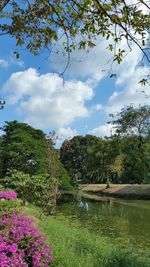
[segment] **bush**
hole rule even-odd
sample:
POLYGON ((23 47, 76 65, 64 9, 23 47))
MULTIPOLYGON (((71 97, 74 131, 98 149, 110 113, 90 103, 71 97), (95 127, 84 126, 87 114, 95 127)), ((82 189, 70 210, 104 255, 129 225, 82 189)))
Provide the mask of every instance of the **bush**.
POLYGON ((73 190, 74 188, 74 186, 73 181, 72 181, 70 176, 67 170, 63 165, 64 164, 60 164, 59 171, 59 179, 58 177, 59 181, 59 187, 60 189, 69 190, 73 190))
POLYGON ((11 191, 0 191, 0 199, 9 199, 13 200, 17 199, 17 194, 15 192, 11 191))
POLYGON ((22 172, 18 172, 17 170, 10 170, 5 177, 1 179, 1 182, 5 188, 9 187, 10 188, 16 192, 17 192, 18 197, 22 199, 25 203, 25 200, 27 200, 28 196, 30 193, 30 189, 29 185, 30 179, 31 179, 29 174, 26 174, 22 172))
POLYGON ((19 207, 20 209, 21 203, 21 202, 17 200, 17 194, 15 192, 11 191, 4 191, 0 190, 0 211, 9 211, 18 210, 19 207))
POLYGON ((0 211, 9 211, 18 210, 21 206, 21 202, 18 200, 8 200, 4 199, 6 200, 0 200, 0 211))
POLYGON ((51 248, 50 246, 46 244, 44 236, 40 234, 38 229, 33 219, 23 214, 13 211, 15 212, 7 212, 3 213, 0 219, 0 231, 1 229, 0 238, 0 266, 2 267, 7 266, 12 267, 16 267, 20 266, 25 267, 29 266, 32 267, 46 267, 51 266, 54 259, 52 255, 51 248))

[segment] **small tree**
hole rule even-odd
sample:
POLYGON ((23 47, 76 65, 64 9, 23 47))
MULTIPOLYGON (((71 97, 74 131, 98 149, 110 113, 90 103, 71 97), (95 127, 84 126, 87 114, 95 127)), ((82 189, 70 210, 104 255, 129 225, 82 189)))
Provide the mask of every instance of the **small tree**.
POLYGON ((52 214, 56 212, 56 204, 58 193, 58 180, 59 174, 58 157, 56 151, 53 146, 58 138, 55 132, 53 130, 46 138, 47 148, 47 152, 48 158, 47 162, 48 166, 48 178, 50 181, 50 186, 48 191, 45 197, 45 203, 47 207, 47 212, 50 214, 52 214))

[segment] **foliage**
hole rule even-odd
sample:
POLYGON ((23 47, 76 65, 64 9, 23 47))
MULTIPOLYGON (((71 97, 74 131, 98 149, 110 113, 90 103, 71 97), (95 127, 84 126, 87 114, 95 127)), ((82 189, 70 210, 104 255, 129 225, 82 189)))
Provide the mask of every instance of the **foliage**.
POLYGON ((59 171, 60 169, 59 175, 59 179, 58 177, 59 181, 59 188, 61 189, 68 190, 72 190, 74 186, 74 185, 73 181, 72 181, 70 176, 67 170, 63 165, 63 164, 60 163, 59 171))
MULTIPOLYGON (((1 179, 1 183, 3 183, 3 186, 8 187, 16 191, 18 195, 18 197, 22 199, 24 203, 29 202, 41 207, 42 207, 44 213, 51 213, 51 209, 53 208, 52 198, 54 195, 57 199, 58 195, 55 196, 51 189, 51 185, 52 181, 50 176, 48 174, 42 175, 43 174, 36 175, 32 175, 32 177, 28 174, 14 170, 10 172, 9 171, 8 175, 1 179)), ((57 176, 57 181, 60 189, 70 190, 74 188, 71 186, 71 182, 68 173, 61 163, 60 165, 59 163, 59 170, 60 170, 58 178, 57 176)))
POLYGON ((86 183, 106 182, 107 178, 110 174, 111 170, 110 166, 112 165, 118 152, 115 144, 113 145, 111 141, 90 135, 86 135, 85 137, 79 136, 74 137, 70 140, 63 143, 60 151, 60 158, 62 162, 73 178, 75 182, 79 182, 78 181, 86 183))
MULTIPOLYGON (((45 1, 41 0, 29 2, 28 0, 21 3, 17 0, 12 2, 8 0, 2 0, 0 3, 1 17, 0 34, 3 35, 8 34, 16 38, 16 42, 18 46, 24 46, 35 55, 44 47, 50 47, 62 37, 62 42, 67 53, 69 59, 71 51, 76 48, 81 49, 91 48, 95 46, 95 41, 99 35, 100 36, 106 39, 111 39, 107 49, 113 52, 113 60, 120 64, 127 52, 120 47, 121 40, 126 41, 129 51, 132 50, 132 46, 133 42, 142 52, 145 57, 149 62, 149 38, 148 34, 150 26, 149 13, 149 1, 126 2, 123 0, 112 1, 94 0, 66 0, 68 1, 58 0, 45 1)), ((19 53, 15 50, 16 57, 19 57, 19 53)), ((148 80, 144 79, 142 82, 148 80)))
POLYGON ((55 134, 53 131, 48 137, 40 130, 35 129, 27 124, 23 123, 20 123, 16 121, 11 122, 6 122, 3 128, 4 134, 1 139, 1 155, 0 153, 1 161, 1 182, 6 188, 10 188, 16 191, 19 197, 23 199, 24 202, 28 201, 43 207, 43 209, 50 213, 55 211, 56 204, 56 200, 58 195, 58 186, 64 188, 71 188, 69 175, 60 162, 59 158, 59 154, 54 148, 55 134))
POLYGON ((29 217, 15 211, 10 213, 11 212, 2 213, 0 219, 0 226, 1 230, 0 237, 0 266, 9 266, 16 267, 20 266, 25 267, 29 266, 36 267, 42 267, 50 266, 54 259, 52 255, 51 247, 45 243, 45 237, 39 233, 39 231, 36 225, 34 220, 29 217))
POLYGON ((1 191, 0 189, 0 211, 7 211, 16 210, 21 206, 21 202, 17 200, 17 194, 15 192, 11 191, 1 191))
POLYGON ((12 170, 7 173, 7 176, 3 177, 3 179, 1 179, 1 182, 5 188, 11 188, 11 189, 16 191, 18 195, 18 197, 22 199, 25 203, 25 200, 28 200, 30 193, 30 192, 32 189, 30 188, 30 184, 29 184, 31 179, 29 174, 26 174, 22 172, 18 172, 17 170, 12 170))
MULTIPOLYGON (((122 182, 125 183, 143 183, 144 179, 148 176, 148 172, 150 171, 150 166, 149 162, 150 158, 150 154, 146 154, 145 151, 145 146, 143 143, 142 148, 142 152, 139 148, 139 141, 137 136, 131 136, 124 138, 124 139, 122 143, 122 152, 124 155, 124 159, 122 165, 123 165, 122 182)), ((144 142, 145 142, 144 138, 143 141, 144 142)))
MULTIPOLYGON (((143 105, 136 108, 131 105, 124 108, 122 108, 121 112, 118 113, 115 120, 111 121, 110 123, 114 125, 116 129, 116 132, 121 135, 128 135, 126 134, 133 135, 138 135, 141 142, 142 136, 143 136, 147 135, 150 128, 150 106, 143 105)), ((109 115, 113 118, 114 118, 114 115, 112 114, 109 115)))
POLYGON ((134 183, 141 183, 149 179, 150 171, 150 152, 149 147, 150 141, 148 137, 149 133, 150 125, 150 106, 140 106, 136 108, 129 106, 121 110, 121 112, 117 114, 117 118, 110 122, 115 125, 117 135, 120 139, 120 147, 123 154, 123 160, 122 165, 123 169, 122 176, 122 182, 127 183, 125 182, 134 183))
POLYGON ((0 211, 9 211, 18 210, 21 206, 21 202, 18 200, 13 201, 15 200, 10 200, 4 199, 6 200, 1 201, 3 200, 0 200, 0 211))
POLYGON ((31 175, 41 173, 47 173, 47 157, 46 142, 44 133, 40 130, 35 129, 27 124, 23 123, 20 123, 16 121, 6 122, 6 123, 2 129, 6 133, 2 136, 1 149, 1 162, 2 174, 4 175, 8 172, 6 171, 15 169, 23 172, 28 173, 31 175))
POLYGON ((65 167, 75 182, 80 183, 104 183, 108 182, 108 186, 110 181, 114 183, 146 183, 150 182, 150 107, 144 105, 136 108, 129 106, 121 110, 116 116, 111 114, 112 119, 110 123, 114 125, 116 131, 115 134, 110 137, 101 138, 90 135, 73 137, 71 140, 64 141, 60 150, 60 158, 65 167))
MULTIPOLYGON (((131 255, 125 251, 120 250, 117 245, 115 248, 112 244, 105 239, 100 236, 88 231, 87 229, 83 228, 78 224, 74 222, 70 224, 65 217, 58 215, 54 217, 45 217, 44 220, 39 221, 39 225, 42 230, 46 235, 49 242, 53 244, 53 251, 55 259, 55 263, 54 266, 61 267, 61 266, 66 267, 70 266, 77 267, 96 267, 94 266, 103 267, 148 267, 149 263, 144 262, 140 262, 131 255)), ((39 211, 34 207, 23 210, 28 214, 33 214, 38 217, 39 211)))
POLYGON ((113 179, 112 181, 116 183, 119 182, 119 177, 121 177, 123 173, 124 169, 123 163, 124 161, 124 155, 122 154, 118 154, 120 155, 117 155, 114 162, 109 167, 110 171, 112 174, 116 174, 116 177, 112 177, 113 179))
POLYGON ((33 175, 31 178, 29 174, 24 174, 23 172, 19 172, 15 170, 14 170, 8 173, 8 175, 2 179, 2 182, 5 187, 8 187, 14 189, 17 193, 20 198, 25 202, 28 201, 44 208, 45 208, 51 205, 49 198, 48 200, 48 196, 50 189, 51 181, 48 175, 33 175))

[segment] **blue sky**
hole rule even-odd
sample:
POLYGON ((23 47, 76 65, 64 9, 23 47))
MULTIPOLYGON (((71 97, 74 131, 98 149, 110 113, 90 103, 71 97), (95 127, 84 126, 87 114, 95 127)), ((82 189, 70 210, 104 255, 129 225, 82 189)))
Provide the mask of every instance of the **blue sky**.
MULTIPOLYGON (((109 78, 111 72, 110 67, 110 60, 112 56, 106 48, 108 45, 108 41, 98 38, 95 48, 89 51, 74 51, 71 57, 70 65, 64 75, 64 81, 59 74, 64 70, 67 58, 62 55, 63 47, 58 43, 59 54, 52 53, 48 58, 48 51, 41 51, 40 56, 34 56, 24 49, 15 47, 15 40, 7 36, 2 36, 0 44, 0 97, 6 100, 5 109, 0 111, 0 126, 4 126, 4 121, 16 120, 28 123, 34 127, 39 128, 47 133, 53 129, 57 132, 61 140, 79 134, 93 134, 99 136, 109 135, 111 131, 111 125, 107 125, 110 113, 119 112, 121 108, 131 103, 137 106, 140 104, 148 104, 149 100, 142 91, 143 89, 137 82, 149 71, 149 66, 141 67, 141 62, 142 54, 134 44, 131 53, 126 57, 121 65, 117 66, 113 65, 113 72, 117 72, 117 77, 114 79, 109 78), (18 61, 12 53, 17 50, 20 54, 18 61)), ((144 91, 149 96, 150 90, 148 86, 144 86, 144 91)), ((128 50, 124 39, 120 46, 128 50)))

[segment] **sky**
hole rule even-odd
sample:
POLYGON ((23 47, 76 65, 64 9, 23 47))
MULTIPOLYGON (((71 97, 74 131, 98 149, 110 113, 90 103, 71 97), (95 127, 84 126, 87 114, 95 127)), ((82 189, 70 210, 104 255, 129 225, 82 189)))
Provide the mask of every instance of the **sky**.
MULTIPOLYGON (((71 138, 76 135, 92 134, 98 136, 109 136, 113 130, 111 124, 106 124, 110 120, 109 114, 118 112, 124 107, 130 104, 137 106, 140 104, 149 104, 150 98, 145 96, 150 94, 150 89, 148 85, 141 87, 139 82, 145 74, 149 74, 150 68, 141 64, 142 54, 140 50, 133 44, 132 51, 128 53, 120 65, 113 65, 111 70, 111 61, 112 55, 106 48, 110 42, 100 38, 97 39, 95 47, 88 51, 80 51, 76 50, 72 53, 69 66, 62 78, 61 74, 66 66, 67 59, 63 54, 63 49, 60 42, 57 46, 59 53, 53 53, 49 55, 47 50, 42 50, 39 56, 34 56, 23 48, 17 48, 20 54, 20 58, 16 59, 12 51, 16 51, 15 40, 7 36, 0 36, 0 98, 6 100, 5 108, 0 111, 0 127, 2 127, 6 121, 16 120, 27 123, 34 127, 43 130, 46 134, 54 129, 59 137, 60 143, 67 138, 71 138), (116 78, 109 78, 112 71, 117 74, 116 78)), ((124 39, 120 46, 128 52, 127 46, 124 39)))

